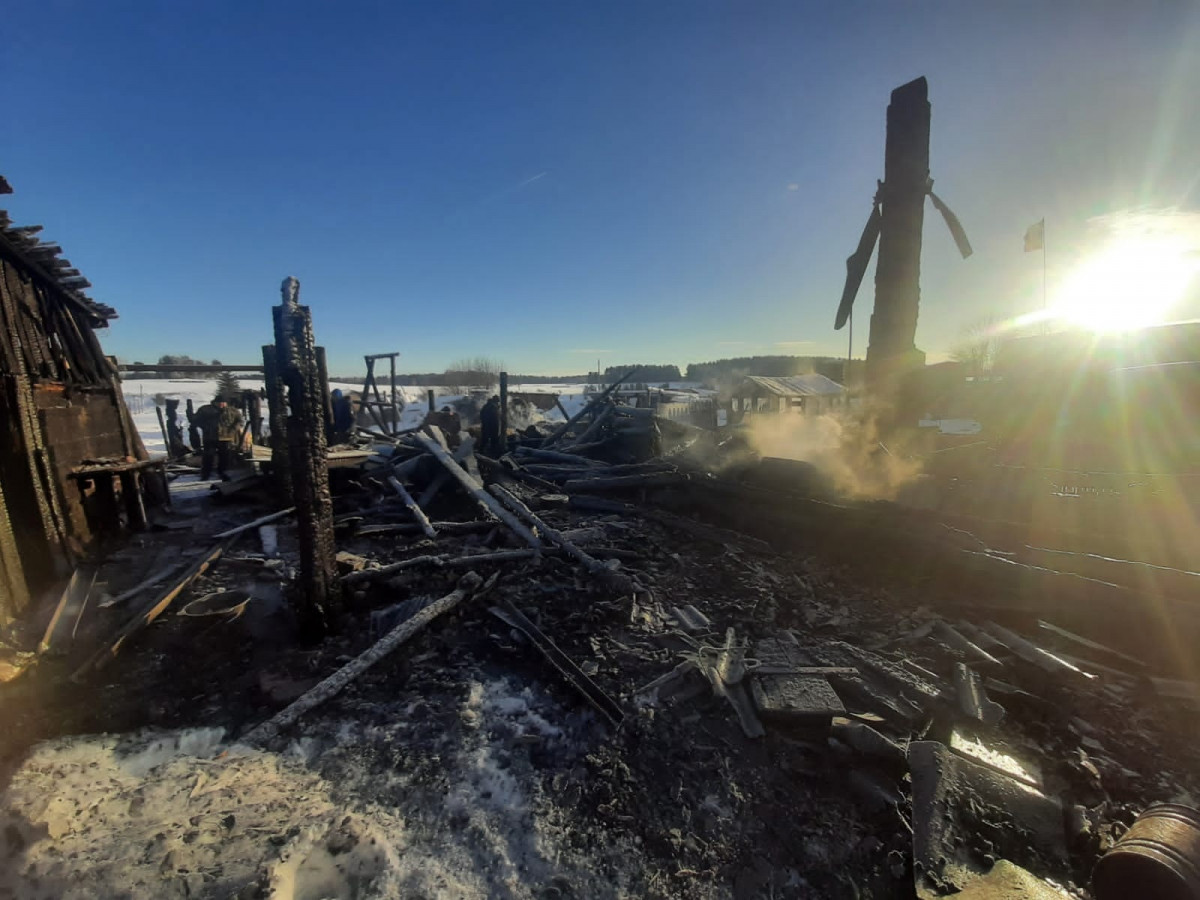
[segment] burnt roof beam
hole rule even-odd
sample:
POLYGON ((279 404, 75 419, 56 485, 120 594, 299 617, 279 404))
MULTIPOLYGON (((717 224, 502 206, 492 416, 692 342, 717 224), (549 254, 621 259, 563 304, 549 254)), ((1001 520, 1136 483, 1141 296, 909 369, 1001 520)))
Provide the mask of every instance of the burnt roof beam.
MULTIPOLYGON (((61 285, 51 272, 47 270, 44 262, 35 256, 28 250, 17 245, 6 231, 0 231, 0 256, 26 269, 41 280, 46 287, 75 309, 85 315, 94 327, 104 327, 109 319, 116 318, 115 309, 92 301, 61 285)), ((57 245, 39 245, 38 247, 53 248, 57 245)), ((57 248, 54 256, 61 252, 61 248, 57 248)))

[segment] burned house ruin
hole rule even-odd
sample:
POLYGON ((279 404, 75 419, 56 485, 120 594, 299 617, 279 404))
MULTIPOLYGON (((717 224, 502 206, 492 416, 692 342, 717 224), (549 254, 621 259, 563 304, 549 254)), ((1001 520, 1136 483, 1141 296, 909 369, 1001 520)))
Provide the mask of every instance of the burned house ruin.
MULTIPOLYGON (((116 316, 114 309, 89 298, 82 292, 91 284, 63 257, 60 245, 38 239, 41 226, 14 226, 6 213, 0 212, 0 417, 7 424, 0 447, 0 622, 20 614, 43 589, 70 570, 70 563, 96 545, 107 517, 115 515, 117 494, 140 505, 136 463, 150 463, 125 406, 115 367, 104 354, 95 332, 116 316), (135 475, 101 474, 116 461, 126 464, 135 475)), ((12 191, 0 177, 0 194, 12 191)))

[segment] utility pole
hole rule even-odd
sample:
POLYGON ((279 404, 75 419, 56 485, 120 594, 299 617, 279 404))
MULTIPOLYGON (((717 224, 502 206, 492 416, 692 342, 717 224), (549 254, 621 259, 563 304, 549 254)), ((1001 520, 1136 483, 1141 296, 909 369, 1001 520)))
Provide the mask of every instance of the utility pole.
POLYGON ((924 353, 914 347, 920 297, 920 267, 924 202, 929 189, 929 165, 931 110, 926 79, 922 77, 895 89, 887 110, 887 132, 885 150, 885 178, 881 188, 882 216, 876 274, 874 311, 871 317, 866 364, 868 385, 880 387, 895 377, 924 364, 924 353))

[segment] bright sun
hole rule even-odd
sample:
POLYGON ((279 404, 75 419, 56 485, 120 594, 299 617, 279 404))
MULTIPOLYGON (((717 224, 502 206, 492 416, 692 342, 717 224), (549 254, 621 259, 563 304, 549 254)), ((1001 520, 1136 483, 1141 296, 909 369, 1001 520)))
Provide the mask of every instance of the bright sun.
POLYGON ((1197 260, 1191 242, 1183 237, 1169 234, 1119 236, 1097 253, 1084 261, 1066 280, 1049 312, 1051 316, 1097 332, 1112 332, 1132 329, 1163 322, 1173 308, 1184 296, 1191 280, 1197 273, 1197 260))

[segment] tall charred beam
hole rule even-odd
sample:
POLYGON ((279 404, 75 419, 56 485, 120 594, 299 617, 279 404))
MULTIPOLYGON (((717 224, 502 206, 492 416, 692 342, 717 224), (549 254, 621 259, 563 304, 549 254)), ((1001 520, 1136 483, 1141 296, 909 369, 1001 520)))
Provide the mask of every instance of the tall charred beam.
POLYGON ((301 555, 300 582, 296 598, 301 618, 310 629, 321 632, 329 626, 329 616, 340 607, 340 589, 336 574, 332 500, 329 483, 326 440, 320 379, 310 309, 299 304, 299 281, 289 276, 282 284, 283 303, 273 309, 276 341, 276 366, 287 394, 288 416, 286 426, 293 503, 296 507, 301 555))
POLYGON ((195 423, 195 410, 193 400, 189 398, 186 401, 186 417, 188 424, 188 441, 193 451, 200 451, 202 447, 202 440, 199 427, 195 423))
POLYGON ((871 318, 866 365, 868 382, 879 386, 894 375, 923 364, 924 355, 914 346, 920 298, 919 284, 924 202, 928 191, 931 111, 926 79, 919 78, 894 90, 887 111, 887 133, 885 149, 885 179, 881 190, 882 212, 874 310, 871 318))
POLYGON ((507 451, 508 441, 508 372, 499 372, 499 379, 500 417, 500 434, 502 445, 507 451))
POLYGON ((396 363, 396 355, 391 355, 389 360, 390 370, 390 399, 392 411, 392 434, 398 434, 400 430, 400 409, 397 402, 396 363))
POLYGON ((266 345, 262 347, 265 390, 267 394, 272 476, 280 501, 291 504, 291 480, 287 446, 286 392, 279 373, 276 346, 266 345))
POLYGON ((330 389, 325 347, 316 347, 316 362, 320 386, 321 409, 324 422, 327 442, 333 437, 333 418, 332 399, 330 389))

